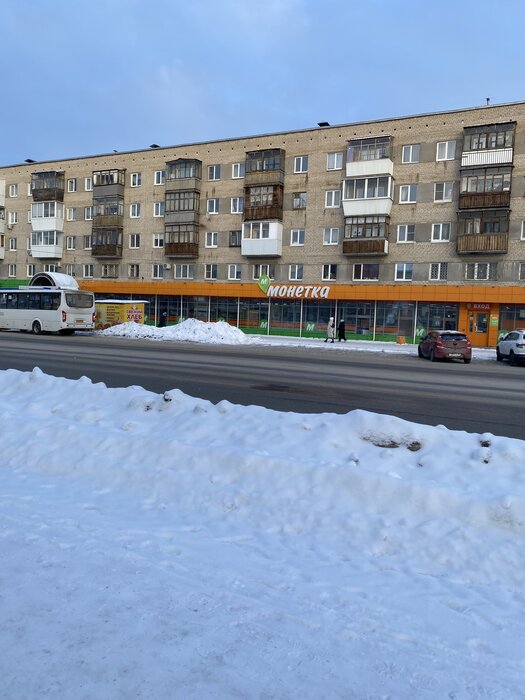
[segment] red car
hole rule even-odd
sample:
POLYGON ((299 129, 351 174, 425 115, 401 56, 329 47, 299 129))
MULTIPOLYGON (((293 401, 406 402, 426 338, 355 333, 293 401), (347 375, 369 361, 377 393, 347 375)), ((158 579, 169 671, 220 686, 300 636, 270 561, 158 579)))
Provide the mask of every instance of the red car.
POLYGON ((466 364, 470 363, 472 358, 472 347, 468 338, 464 333, 457 331, 430 331, 421 341, 418 346, 418 355, 422 358, 429 358, 432 362, 441 359, 460 359, 466 364))

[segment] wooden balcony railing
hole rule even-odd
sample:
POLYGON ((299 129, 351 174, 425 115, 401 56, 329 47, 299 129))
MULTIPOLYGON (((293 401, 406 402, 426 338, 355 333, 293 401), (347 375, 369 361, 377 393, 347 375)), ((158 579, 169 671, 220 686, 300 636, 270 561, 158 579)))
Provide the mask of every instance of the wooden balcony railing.
POLYGON ((456 250, 457 254, 506 254, 508 251, 508 233, 497 233, 493 234, 458 234, 456 242, 456 250))
POLYGON ((504 192, 469 193, 461 193, 459 196, 459 209, 476 209, 487 208, 510 207, 510 194, 509 190, 504 192))
POLYGON ((343 254, 351 256, 382 256, 388 254, 388 240, 385 238, 381 238, 361 238, 345 239, 343 242, 343 254))
POLYGON ((199 244, 186 242, 176 243, 171 243, 165 242, 164 248, 164 252, 167 257, 194 258, 198 257, 199 251, 199 244))
POLYGON ((122 258, 122 244, 100 244, 102 245, 93 244, 91 253, 92 257, 107 258, 122 258))

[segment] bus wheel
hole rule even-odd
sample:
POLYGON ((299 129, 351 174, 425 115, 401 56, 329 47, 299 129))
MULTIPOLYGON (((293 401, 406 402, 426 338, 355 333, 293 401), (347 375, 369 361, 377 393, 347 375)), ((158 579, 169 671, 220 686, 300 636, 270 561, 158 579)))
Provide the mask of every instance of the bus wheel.
POLYGON ((42 330, 42 329, 41 325, 39 321, 34 321, 32 325, 32 332, 37 335, 41 334, 42 330))

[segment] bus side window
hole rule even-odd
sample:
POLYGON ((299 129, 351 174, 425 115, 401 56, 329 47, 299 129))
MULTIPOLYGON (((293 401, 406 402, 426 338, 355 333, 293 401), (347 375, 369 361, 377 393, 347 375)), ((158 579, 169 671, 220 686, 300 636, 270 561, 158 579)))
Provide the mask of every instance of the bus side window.
POLYGON ((27 309, 29 302, 29 298, 28 300, 29 294, 27 293, 22 292, 18 294, 18 308, 21 309, 27 309))
POLYGON ((54 310, 58 310, 60 305, 60 300, 61 294, 59 293, 52 293, 52 309, 54 310))
POLYGON ((4 291, 4 293, 0 293, 0 308, 6 308, 7 304, 7 295, 4 291))
POLYGON ((40 309, 40 300, 41 294, 39 293, 30 293, 29 298, 29 308, 32 309, 40 309))
POLYGON ((17 308, 17 295, 15 294, 7 294, 7 308, 9 308, 13 309, 17 308))

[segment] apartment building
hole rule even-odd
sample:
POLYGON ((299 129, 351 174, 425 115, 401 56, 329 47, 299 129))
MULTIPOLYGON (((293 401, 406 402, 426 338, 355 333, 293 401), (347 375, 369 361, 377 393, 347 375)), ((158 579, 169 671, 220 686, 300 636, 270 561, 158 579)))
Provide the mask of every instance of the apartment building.
POLYGON ((171 323, 191 316, 203 320, 227 320, 246 331, 321 336, 331 315, 345 319, 349 338, 415 340, 428 329, 457 328, 467 332, 476 346, 495 345, 500 332, 525 325, 525 102, 333 126, 323 123, 312 129, 165 147, 154 144, 143 150, 44 162, 30 161, 0 168, 0 286, 25 285, 35 272, 56 271, 75 276, 81 288, 93 290, 99 298, 146 299, 152 320, 166 310, 171 323))

